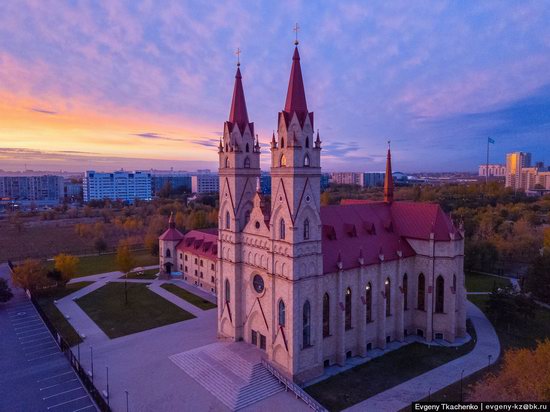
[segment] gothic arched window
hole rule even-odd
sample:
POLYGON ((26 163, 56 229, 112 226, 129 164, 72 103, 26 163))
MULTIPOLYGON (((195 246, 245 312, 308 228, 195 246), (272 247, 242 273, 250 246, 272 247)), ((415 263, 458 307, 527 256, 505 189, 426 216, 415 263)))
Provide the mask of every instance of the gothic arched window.
POLYGON ((330 335, 330 299, 328 293, 325 293, 323 297, 323 337, 326 337, 330 335))
POLYGON ((311 310, 309 301, 306 300, 303 306, 303 341, 302 343, 304 348, 311 346, 311 310))
POLYGON ((225 217, 225 227, 226 229, 230 229, 230 222, 231 224, 230 219, 231 221, 230 216, 230 215, 229 211, 227 211, 225 217))
POLYGON ((305 147, 308 148, 309 148, 309 137, 306 137, 305 142, 305 147))
POLYGON ((423 273, 420 273, 418 279, 418 283, 417 304, 417 309, 420 310, 425 310, 425 277, 423 273))
POLYGON ((306 154, 304 158, 304 167, 309 167, 310 165, 310 159, 308 155, 306 154))
POLYGON ((352 328, 352 293, 350 288, 348 287, 345 293, 346 293, 345 298, 345 329, 347 330, 352 328))
POLYGON ((385 281, 385 290, 386 310, 386 316, 391 316, 391 282, 389 278, 388 277, 385 281))
POLYGON ((225 282, 225 302, 228 303, 230 302, 230 284, 228 279, 226 279, 225 282))
POLYGON ((286 157, 283 153, 280 158, 280 167, 285 167, 287 163, 286 161, 286 157))
POLYGON ((457 281, 456 274, 453 274, 453 287, 454 293, 456 293, 457 283, 457 281))
POLYGON ((304 222, 303 235, 304 240, 309 240, 310 236, 310 226, 309 219, 306 218, 304 222))
POLYGON ((280 222, 279 234, 280 239, 285 239, 286 233, 286 228, 284 219, 281 219, 280 222))
POLYGON ((249 151, 249 143, 246 143, 245 150, 248 154, 249 151))
POLYGON ((366 287, 366 292, 365 290, 366 297, 366 319, 367 323, 372 321, 372 286, 370 282, 369 282, 366 287))
POLYGON ((281 137, 281 142, 280 140, 281 144, 280 142, 280 147, 283 148, 285 147, 284 137, 281 137))
POLYGON ((278 322, 280 326, 284 327, 285 325, 285 305, 282 299, 279 301, 278 310, 278 322))
POLYGON ((443 313, 444 311, 444 281, 443 276, 439 275, 436 280, 436 295, 435 312, 438 313, 443 313))
POLYGON ((250 160, 247 156, 244 161, 244 168, 250 168, 250 160))
POLYGON ((403 277, 403 287, 402 285, 403 290, 404 308, 404 310, 408 310, 408 277, 406 273, 405 273, 403 277))
POLYGON ((167 247, 165 254, 166 257, 169 258, 171 257, 171 250, 168 248, 167 247))

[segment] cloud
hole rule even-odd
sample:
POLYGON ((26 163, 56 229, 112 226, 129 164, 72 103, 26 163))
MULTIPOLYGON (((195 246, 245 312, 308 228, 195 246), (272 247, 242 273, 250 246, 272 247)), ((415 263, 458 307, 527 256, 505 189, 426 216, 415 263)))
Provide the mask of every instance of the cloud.
POLYGON ((146 139, 162 140, 173 141, 185 141, 185 139, 179 138, 174 138, 165 136, 158 133, 150 132, 145 132, 141 133, 137 133, 131 134, 131 135, 146 139))
POLYGON ((58 112, 49 110, 43 109, 36 107, 35 107, 28 109, 31 111, 45 114, 50 115, 54 115, 58 114, 58 112))
POLYGON ((218 147, 219 143, 219 139, 214 138, 210 138, 204 137, 205 138, 196 139, 191 141, 193 144, 205 147, 211 148, 218 147))

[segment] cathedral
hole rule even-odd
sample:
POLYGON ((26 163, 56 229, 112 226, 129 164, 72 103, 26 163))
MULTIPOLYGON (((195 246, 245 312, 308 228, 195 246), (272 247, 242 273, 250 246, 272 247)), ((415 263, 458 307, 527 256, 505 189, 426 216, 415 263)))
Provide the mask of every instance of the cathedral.
POLYGON ((296 41, 284 109, 277 115, 277 131, 271 138, 271 199, 260 192, 260 143, 248 115, 240 68, 238 64, 229 118, 225 123, 219 146, 219 224, 216 232, 194 230, 184 235, 176 229, 172 220, 160 239, 160 266, 164 276, 180 276, 183 280, 218 295, 218 339, 247 342, 266 352, 267 359, 283 373, 300 384, 323 374, 324 368, 332 364, 344 365, 349 357, 366 357, 370 349, 383 348, 393 340, 402 341, 408 335, 416 335, 428 342, 435 340, 453 341, 466 334, 466 321, 463 261, 464 253, 464 236, 437 204, 394 201, 390 151, 388 147, 383 201, 347 200, 336 206, 320 206, 321 146, 319 131, 315 132, 314 115, 308 108, 298 48, 296 41))

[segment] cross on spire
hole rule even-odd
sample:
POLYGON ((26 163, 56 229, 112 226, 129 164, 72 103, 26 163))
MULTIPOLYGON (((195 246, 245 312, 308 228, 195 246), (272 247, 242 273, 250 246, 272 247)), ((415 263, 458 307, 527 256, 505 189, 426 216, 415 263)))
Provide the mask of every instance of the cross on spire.
POLYGON ((239 68, 240 64, 240 59, 241 49, 239 48, 238 47, 235 53, 237 56, 237 65, 239 68))
POLYGON ((389 140, 387 141, 388 145, 388 149, 391 149, 391 140, 389 140))
POLYGON ((298 32, 300 29, 300 28, 297 22, 292 30, 295 32, 295 40, 294 44, 297 45, 299 44, 298 37, 298 32))

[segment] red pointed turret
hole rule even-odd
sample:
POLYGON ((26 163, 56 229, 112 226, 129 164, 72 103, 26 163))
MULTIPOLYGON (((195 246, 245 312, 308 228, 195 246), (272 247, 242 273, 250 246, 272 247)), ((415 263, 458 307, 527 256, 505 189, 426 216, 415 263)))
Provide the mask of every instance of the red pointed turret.
POLYGON ((391 162, 391 153, 389 145, 389 141, 388 143, 387 160, 386 165, 386 169, 384 181, 384 202, 389 203, 393 203, 394 188, 394 184, 393 180, 391 162))
POLYGON ((297 47, 295 47, 292 66, 284 111, 290 114, 296 112, 301 118, 308 112, 307 107, 305 92, 301 68, 299 52, 297 47))
POLYGON ((237 124, 242 133, 244 129, 249 122, 247 110, 243 88, 240 67, 238 67, 236 72, 234 89, 230 112, 229 117, 229 122, 233 124, 237 124))

